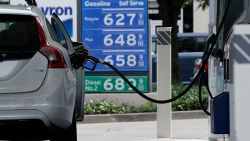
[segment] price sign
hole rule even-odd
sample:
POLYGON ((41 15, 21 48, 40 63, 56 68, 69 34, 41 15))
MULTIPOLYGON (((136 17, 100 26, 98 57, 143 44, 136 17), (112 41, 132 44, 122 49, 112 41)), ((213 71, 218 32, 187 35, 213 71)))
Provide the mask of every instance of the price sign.
MULTIPOLYGON (((87 93, 106 92, 134 92, 126 83, 125 81, 118 76, 85 76, 85 90, 87 93)), ((147 92, 148 90, 148 77, 146 76, 127 76, 127 77, 131 83, 141 91, 143 92, 147 92)))
MULTIPOLYGON (((118 6, 119 7, 113 8, 101 8, 95 9, 95 11, 94 13, 90 13, 93 12, 92 8, 89 8, 85 6, 85 12, 84 19, 85 23, 83 23, 83 26, 88 26, 88 27, 92 26, 98 28, 96 27, 107 28, 115 28, 120 27, 124 28, 125 27, 142 28, 146 25, 147 25, 144 13, 143 9, 139 8, 135 9, 136 8, 131 9, 131 7, 129 8, 122 8, 118 6)), ((113 0, 113 3, 118 1, 113 0)))
MULTIPOLYGON (((97 50, 91 54, 94 56, 99 56, 99 58, 109 63, 117 68, 117 69, 125 71, 133 71, 138 70, 147 71, 145 66, 147 66, 146 62, 147 62, 148 59, 146 54, 148 53, 143 51, 145 50, 97 50)), ((102 65, 103 64, 98 64, 97 66, 97 70, 102 71, 111 71, 111 69, 106 66, 102 65)))
MULTIPOLYGON (((148 0, 104 0, 106 1, 98 0, 82 0, 82 6, 83 4, 82 13, 83 17, 82 32, 82 41, 90 46, 91 54, 97 57, 109 62, 122 71, 148 71, 148 12, 148 0)), ((99 65, 95 71, 110 71, 110 69, 99 65)))
POLYGON ((111 49, 115 50, 120 49, 135 49, 148 50, 144 48, 148 44, 144 42, 147 41, 147 32, 144 30, 139 29, 137 30, 130 31, 127 29, 114 30, 108 29, 103 29, 101 30, 96 30, 96 32, 91 32, 91 30, 85 30, 86 33, 84 33, 84 40, 83 42, 87 43, 91 48, 91 49, 95 51, 95 49, 111 49))

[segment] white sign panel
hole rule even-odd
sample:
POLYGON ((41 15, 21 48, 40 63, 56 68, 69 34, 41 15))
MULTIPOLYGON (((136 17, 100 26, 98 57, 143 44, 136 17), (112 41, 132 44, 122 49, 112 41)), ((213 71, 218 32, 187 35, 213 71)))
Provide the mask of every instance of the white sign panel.
MULTIPOLYGON (((60 18, 63 22, 68 31, 69 35, 71 36, 72 40, 76 41, 77 39, 77 0, 36 0, 38 6, 46 16, 49 20, 50 20, 53 13, 55 12, 60 18)), ((26 5, 26 4, 25 0, 10 0, 10 4, 13 5, 26 5)))

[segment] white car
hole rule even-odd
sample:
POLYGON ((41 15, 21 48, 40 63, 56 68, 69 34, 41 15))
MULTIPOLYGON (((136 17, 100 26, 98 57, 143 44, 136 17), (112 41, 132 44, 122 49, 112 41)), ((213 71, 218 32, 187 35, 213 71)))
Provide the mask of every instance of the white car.
POLYGON ((83 88, 83 71, 81 66, 82 62, 77 55, 77 50, 85 47, 82 43, 72 42, 63 24, 55 14, 52 16, 51 23, 47 20, 43 13, 35 6, 20 6, 0 5, 0 131, 0 139, 11 139, 13 140, 22 138, 27 141, 29 137, 35 140, 40 140, 47 139, 55 141, 77 141, 76 126, 76 119, 83 120, 84 93, 83 88))

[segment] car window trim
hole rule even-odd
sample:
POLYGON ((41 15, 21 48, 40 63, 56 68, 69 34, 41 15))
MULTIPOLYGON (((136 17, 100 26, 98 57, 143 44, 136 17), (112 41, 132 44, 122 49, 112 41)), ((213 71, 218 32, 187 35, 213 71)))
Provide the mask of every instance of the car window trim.
POLYGON ((48 19, 46 17, 46 25, 48 28, 48 32, 49 30, 50 35, 54 41, 59 42, 59 40, 58 39, 55 31, 48 19))
POLYGON ((69 55, 73 55, 71 54, 75 53, 73 46, 72 41, 63 23, 58 16, 54 13, 53 12, 51 19, 51 24, 53 20, 55 22, 58 24, 58 25, 64 36, 66 40, 66 42, 68 49, 67 49, 69 53, 69 55))

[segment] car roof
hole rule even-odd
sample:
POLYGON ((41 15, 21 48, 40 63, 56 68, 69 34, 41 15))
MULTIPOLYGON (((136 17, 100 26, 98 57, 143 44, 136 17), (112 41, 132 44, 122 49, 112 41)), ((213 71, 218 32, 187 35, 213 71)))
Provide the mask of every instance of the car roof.
POLYGON ((8 14, 23 15, 29 15, 38 16, 42 14, 40 13, 38 9, 37 11, 38 8, 31 6, 15 5, 0 5, 0 14, 8 14))
POLYGON ((210 35, 207 33, 178 33, 177 36, 180 37, 207 37, 210 35))

